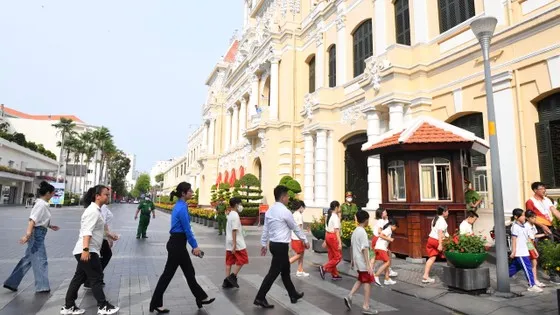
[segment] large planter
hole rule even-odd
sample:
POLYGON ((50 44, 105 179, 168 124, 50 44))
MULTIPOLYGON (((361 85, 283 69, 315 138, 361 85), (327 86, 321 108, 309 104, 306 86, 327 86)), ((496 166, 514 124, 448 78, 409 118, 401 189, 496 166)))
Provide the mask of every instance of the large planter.
POLYGON ((322 247, 322 243, 325 241, 321 239, 312 239, 312 248, 314 252, 319 253, 327 253, 327 249, 322 247))
POLYGON ((208 225, 208 220, 209 219, 205 218, 203 220, 203 225, 206 226, 208 225))
POLYGON ((556 271, 551 271, 553 270, 549 271, 550 281, 551 282, 556 284, 560 284, 560 274, 556 271))
POLYGON ((486 259, 488 254, 486 253, 469 253, 449 252, 445 252, 445 256, 448 262, 457 268, 468 269, 474 269, 480 266, 486 259))
POLYGON ((312 229, 311 232, 314 237, 319 240, 324 240, 325 238, 325 229, 320 229, 318 230, 312 229))
POLYGON ((213 228, 215 224, 215 221, 213 220, 209 220, 208 223, 208 227, 213 228))
POLYGON ((214 225, 214 229, 218 229, 219 227, 219 225, 217 221, 215 221, 214 225))
POLYGON ((257 220, 257 217, 240 217, 241 224, 244 226, 251 226, 255 224, 257 220))
POLYGON ((343 260, 347 262, 351 262, 352 258, 352 251, 351 247, 347 247, 343 246, 342 249, 342 256, 343 260))
POLYGON ((485 292, 490 286, 490 273, 488 267, 470 269, 458 268, 450 266, 442 266, 443 270, 443 276, 442 280, 448 287, 465 291, 472 292, 472 291, 485 292))
POLYGON ((199 223, 200 219, 200 217, 195 217, 194 221, 195 223, 199 223))

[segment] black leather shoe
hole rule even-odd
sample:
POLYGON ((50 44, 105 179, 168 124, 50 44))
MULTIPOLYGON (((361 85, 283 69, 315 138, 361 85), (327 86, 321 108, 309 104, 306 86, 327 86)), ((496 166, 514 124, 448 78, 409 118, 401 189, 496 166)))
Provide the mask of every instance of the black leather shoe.
POLYGON ((302 298, 303 298, 304 294, 302 291, 301 293, 297 293, 295 296, 291 297, 290 298, 292 304, 298 303, 297 302, 298 300, 302 298))
POLYGON ((266 300, 267 299, 262 300, 256 299, 254 301, 254 305, 259 306, 266 309, 274 308, 274 305, 269 304, 266 300))
POLYGON ((224 280, 222 286, 222 288, 233 288, 233 285, 229 282, 227 278, 225 279, 224 280))
POLYGON ((236 275, 232 273, 232 274, 225 279, 234 287, 239 288, 239 287, 236 275))
POLYGON ((15 292, 19 290, 15 288, 13 288, 7 285, 3 285, 3 287, 13 292, 15 292))
POLYGON ((208 298, 205 300, 198 300, 197 298, 196 303, 199 309, 203 307, 203 305, 212 304, 210 303, 214 302, 215 298, 212 298, 208 299, 208 298))
POLYGON ((150 312, 154 312, 154 310, 157 314, 161 314, 168 313, 171 311, 168 309, 162 309, 158 307, 150 307, 149 310, 150 312))

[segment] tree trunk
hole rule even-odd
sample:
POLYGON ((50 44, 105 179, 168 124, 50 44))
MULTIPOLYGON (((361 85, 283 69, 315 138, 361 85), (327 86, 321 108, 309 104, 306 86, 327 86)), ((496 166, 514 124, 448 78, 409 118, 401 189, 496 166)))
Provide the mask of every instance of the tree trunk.
POLYGON ((101 155, 100 164, 99 183, 102 184, 104 167, 105 159, 104 153, 102 151, 101 155))
POLYGON ((92 184, 95 184, 95 180, 97 180, 98 161, 97 159, 98 151, 99 150, 96 150, 94 158, 94 161, 93 161, 95 164, 95 170, 92 184))
POLYGON ((62 133, 61 138, 61 142, 60 155, 59 157, 57 175, 56 181, 57 183, 61 174, 61 165, 63 164, 64 160, 63 154, 64 150, 65 141, 65 137, 64 133, 62 133))

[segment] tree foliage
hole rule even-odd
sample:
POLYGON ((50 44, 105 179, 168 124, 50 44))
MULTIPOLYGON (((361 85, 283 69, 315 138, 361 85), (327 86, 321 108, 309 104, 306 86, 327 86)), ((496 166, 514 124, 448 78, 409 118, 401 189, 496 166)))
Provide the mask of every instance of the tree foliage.
POLYGON ((124 196, 126 193, 126 188, 125 179, 130 169, 130 160, 123 151, 117 150, 115 154, 111 157, 111 161, 109 164, 109 169, 111 185, 113 191, 117 193, 118 196, 124 196))
POLYGON ((294 201, 299 200, 297 195, 302 192, 301 186, 299 182, 291 177, 292 176, 285 176, 280 180, 279 184, 287 187, 289 191, 288 192, 290 198, 288 206, 291 209, 294 201))
POLYGON ((150 177, 148 174, 142 173, 144 174, 140 174, 136 181, 136 184, 134 189, 139 191, 142 195, 143 194, 147 193, 150 189, 150 177))
POLYGON ((260 182, 256 176, 247 172, 239 181, 240 188, 236 188, 236 192, 242 200, 242 204, 244 208, 242 216, 247 217, 254 217, 258 216, 259 207, 262 199, 262 191, 260 188, 260 182))
POLYGON ((162 173, 158 174, 155 177, 155 179, 156 183, 160 183, 164 181, 164 174, 162 173))

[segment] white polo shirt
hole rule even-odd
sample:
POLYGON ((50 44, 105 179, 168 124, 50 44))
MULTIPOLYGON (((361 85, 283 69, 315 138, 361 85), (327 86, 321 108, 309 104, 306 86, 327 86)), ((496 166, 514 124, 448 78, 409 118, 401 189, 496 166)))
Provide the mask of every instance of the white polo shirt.
POLYGON ((528 229, 526 229, 524 225, 521 225, 517 222, 513 222, 511 229, 511 233, 513 237, 516 237, 516 244, 515 257, 529 257, 529 251, 527 246, 527 242, 529 239, 529 234, 528 229))
MULTIPOLYGON (((374 249, 387 251, 388 249, 389 241, 385 240, 386 239, 379 238, 376 243, 375 247, 376 248, 374 249)), ((381 232, 385 236, 390 238, 392 235, 392 228, 393 227, 389 226, 381 232)))
POLYGON ((78 240, 73 251, 73 255, 81 254, 83 250, 83 236, 91 236, 89 244, 89 252, 99 254, 102 245, 104 234, 104 227, 105 223, 103 219, 100 207, 96 203, 92 202, 85 210, 82 215, 81 220, 80 231, 78 240))
POLYGON ((439 231, 441 231, 444 233, 444 237, 449 237, 448 230, 447 232, 448 225, 444 217, 442 216, 438 216, 438 218, 435 224, 435 226, 431 225, 431 231, 429 235, 429 237, 439 240, 439 231))
POLYGON ((48 228, 51 219, 51 215, 49 205, 47 202, 40 198, 38 198, 34 206, 31 211, 29 218, 35 222, 35 227, 43 227, 48 228))
POLYGON ((226 251, 231 251, 233 248, 233 230, 236 230, 236 250, 241 250, 246 249, 246 245, 243 234, 243 230, 239 215, 236 211, 232 211, 227 215, 226 232, 226 251))
MULTIPOLYGON (((295 223, 301 228, 299 229, 303 229, 303 214, 298 210, 297 210, 293 212, 293 216, 295 223)), ((300 240, 298 236, 292 231, 292 240, 300 240)))
POLYGON ((377 237, 379 237, 379 232, 380 228, 382 231, 384 227, 388 222, 388 219, 377 219, 373 229, 373 235, 377 237))
POLYGON ((335 232, 335 229, 340 229, 341 227, 340 217, 335 213, 332 213, 326 228, 326 232, 333 233, 335 232))
POLYGON ((367 233, 363 227, 359 226, 358 225, 352 234, 351 241, 352 247, 352 251, 354 266, 357 271, 367 271, 367 265, 362 252, 363 249, 369 248, 369 243, 367 233))

